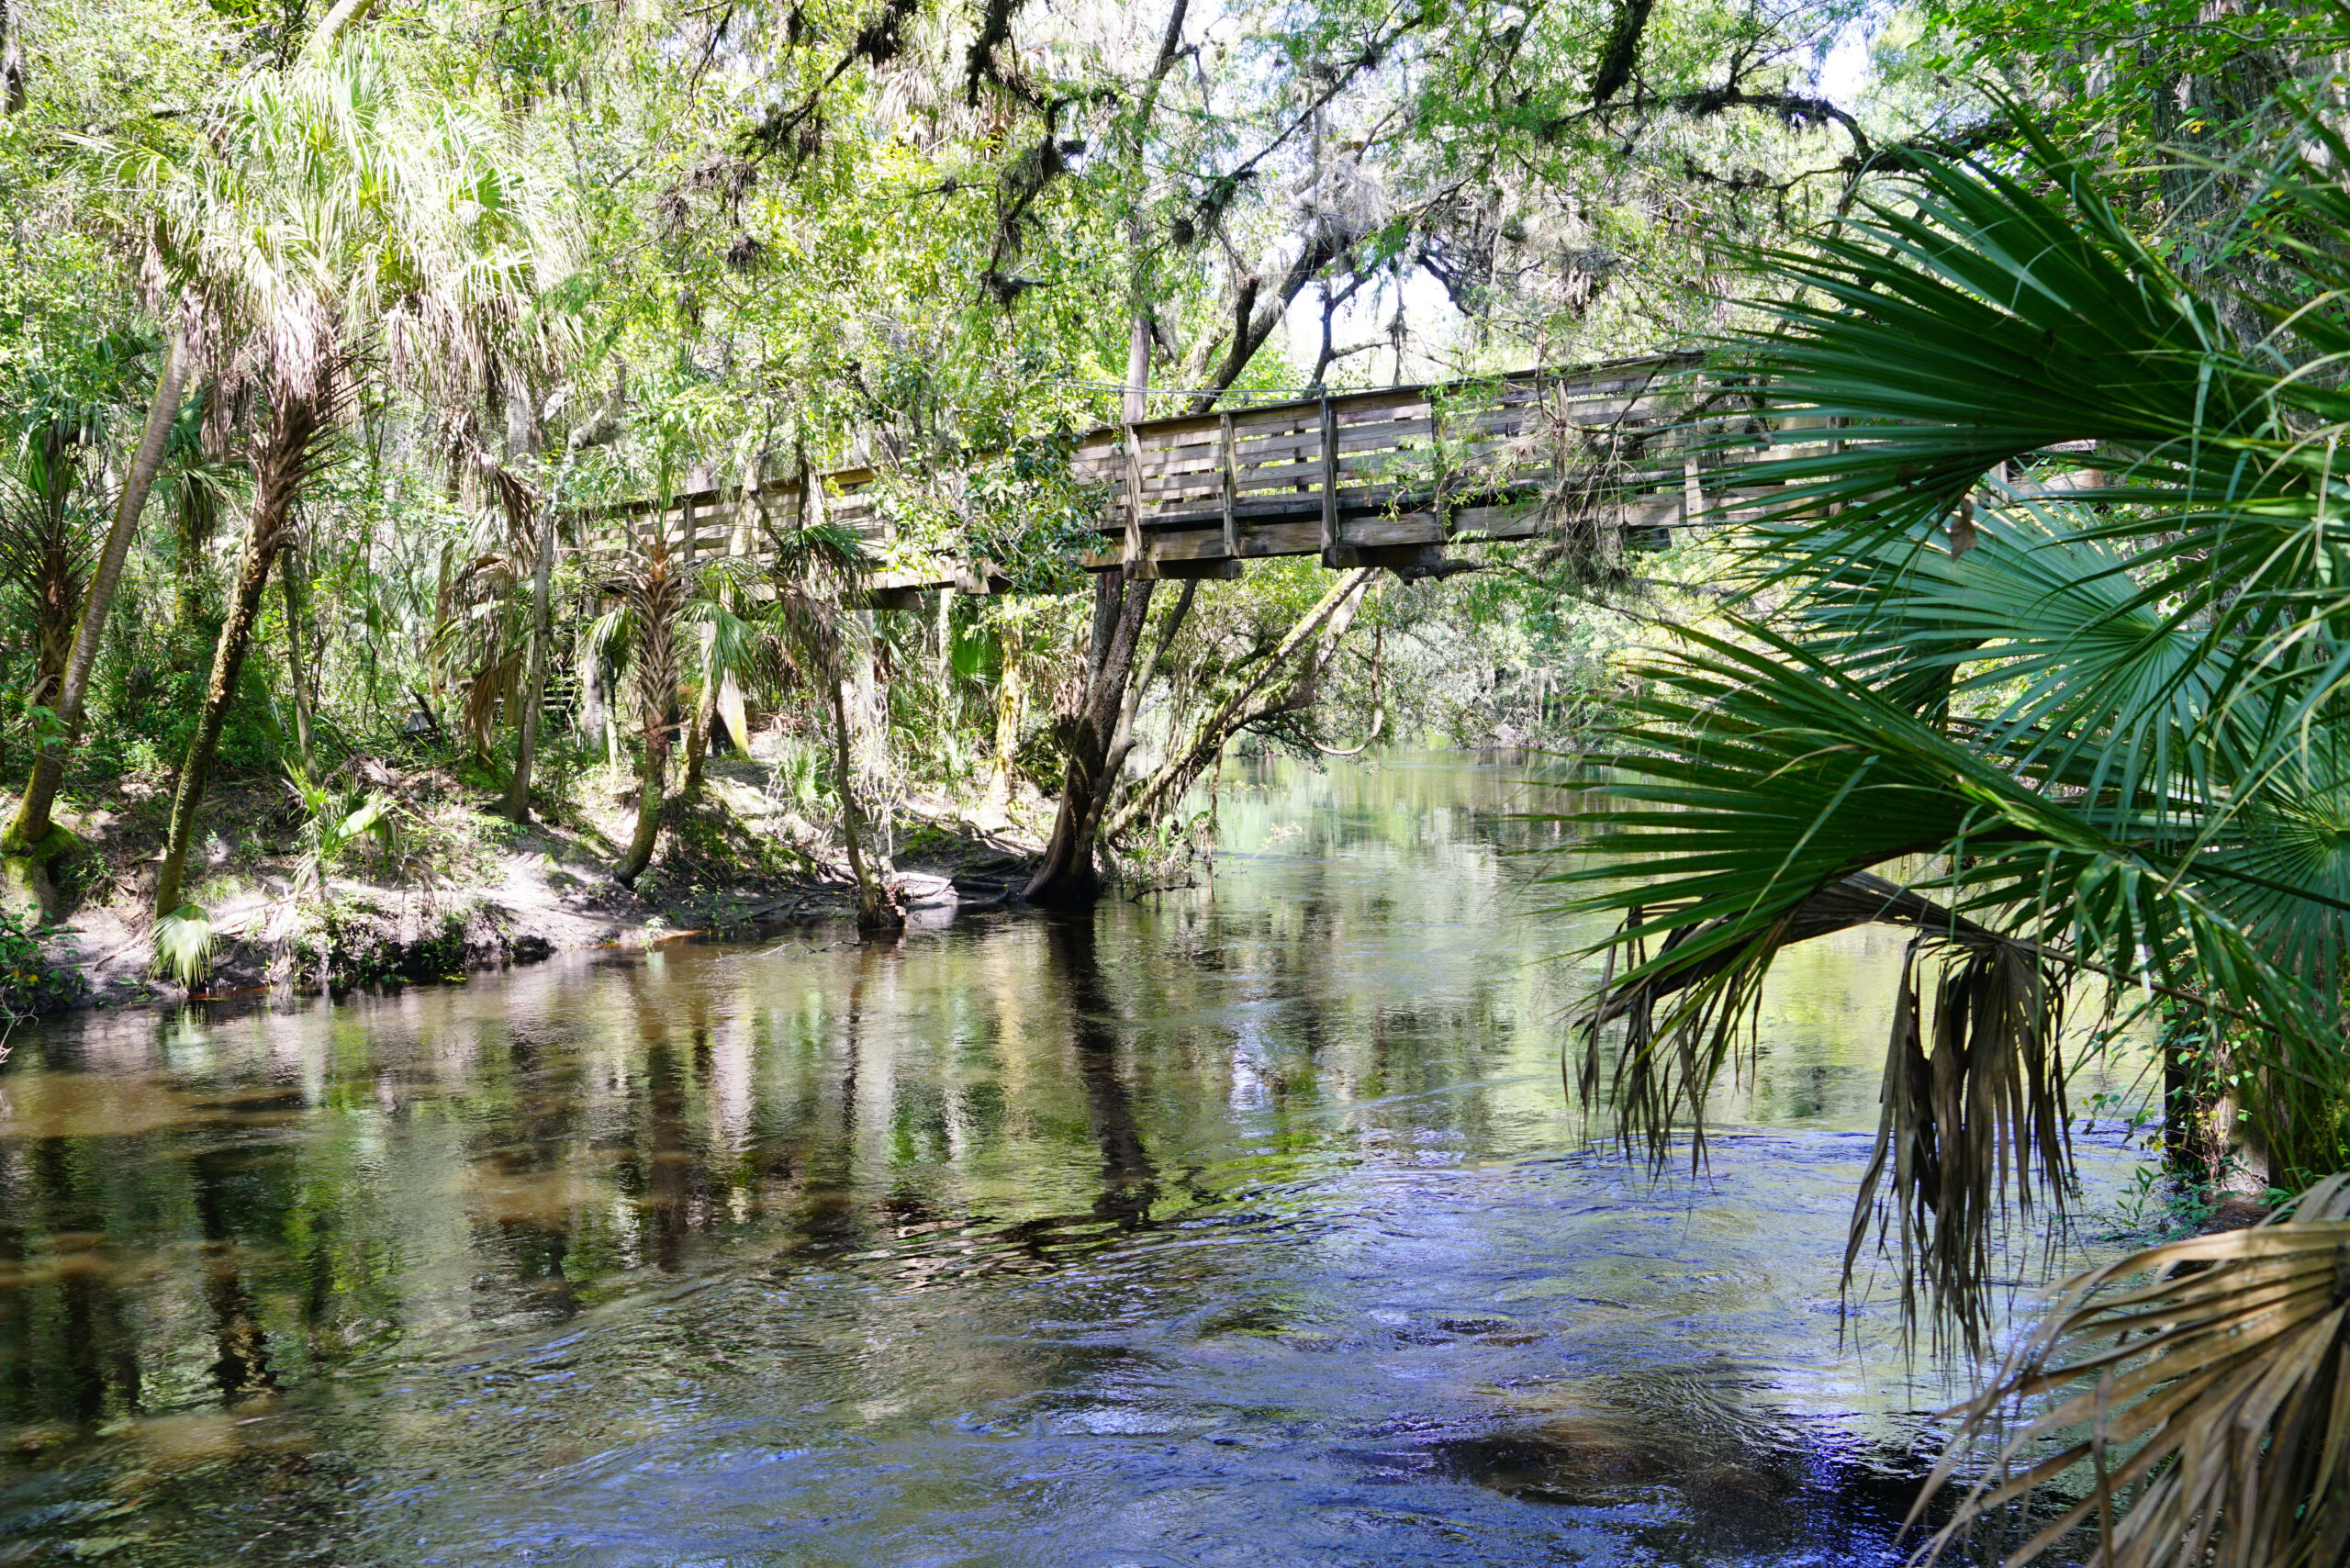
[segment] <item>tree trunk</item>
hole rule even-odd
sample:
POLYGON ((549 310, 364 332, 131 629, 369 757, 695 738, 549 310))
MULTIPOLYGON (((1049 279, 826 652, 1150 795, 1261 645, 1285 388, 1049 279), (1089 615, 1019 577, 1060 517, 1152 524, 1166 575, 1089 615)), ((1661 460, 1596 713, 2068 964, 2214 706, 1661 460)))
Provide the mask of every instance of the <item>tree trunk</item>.
POLYGON ((577 662, 580 698, 574 726, 576 734, 594 737, 598 745, 602 744, 607 720, 607 700, 603 689, 600 654, 590 651, 577 662))
POLYGON ((28 698, 34 702, 53 707, 62 689, 75 641, 84 588, 77 579, 73 545, 74 525, 67 520, 67 506, 76 476, 62 459, 51 465, 39 500, 46 514, 38 559, 29 586, 33 601, 37 678, 28 698))
POLYGON ((1102 891, 1095 857, 1096 832, 1102 812, 1125 757, 1116 734, 1154 585, 1149 579, 1128 583, 1121 567, 1097 574, 1087 678, 1076 713, 1063 725, 1068 759, 1062 795, 1044 858, 1021 896, 1027 902, 1060 907, 1081 906, 1098 901, 1102 891))
POLYGON ((871 868, 864 853, 856 797, 856 770, 852 755, 851 729, 845 679, 837 669, 837 656, 830 683, 834 721, 836 779, 840 796, 845 846, 856 889, 856 919, 860 932, 900 929, 904 925, 904 915, 871 868))
POLYGON ((556 506, 563 476, 560 470, 551 480, 541 506, 533 579, 532 629, 513 766, 507 801, 507 816, 520 825, 531 821, 530 788, 543 712, 543 699, 552 633, 552 579, 556 550, 556 506))
POLYGON ((13 115, 21 111, 28 102, 27 73, 23 51, 17 42, 11 27, 10 0, 0 0, 0 115, 13 115))
POLYGON ((301 599, 297 579, 304 574, 298 546, 289 543, 284 548, 285 565, 279 577, 286 620, 289 684, 294 709, 300 765, 306 779, 315 779, 312 712, 301 625, 301 599))
POLYGON ((166 847, 156 887, 154 913, 159 919, 173 913, 183 905, 183 879, 195 822, 229 708, 234 695, 270 571, 284 542, 286 522, 305 474, 309 452, 321 429, 320 409, 312 399, 297 398, 280 404, 267 443, 256 460, 257 481, 234 595, 218 637, 204 707, 177 781, 166 847))
POLYGON ((66 756, 79 740, 90 679, 114 595, 148 495, 161 465, 186 378, 188 356, 179 332, 169 339, 138 453, 125 480, 113 522, 84 599, 80 625, 60 691, 52 704, 63 733, 38 751, 32 776, 0 846, 15 852, 28 851, 49 837, 53 801, 62 780, 66 756))
POLYGON ((687 735, 687 755, 681 795, 690 799, 701 786, 704 761, 708 747, 711 721, 718 697, 720 678, 711 666, 715 642, 715 629, 705 625, 699 634, 703 676, 687 735))
POLYGON ((650 864, 657 843, 674 714, 680 677, 676 629, 687 598, 684 579, 673 569, 664 543, 656 533, 650 554, 622 585, 636 625, 632 668, 635 701, 643 736, 643 758, 640 779, 637 823, 631 846, 615 878, 632 888, 650 864))
POLYGON ((1021 644, 1016 626, 1007 622, 998 629, 1001 669, 996 704, 993 753, 983 810, 1001 820, 1008 819, 1013 789, 1014 761, 1026 705, 1024 678, 1019 664, 1021 644))
POLYGON ((636 821, 629 850, 614 876, 621 884, 632 888, 648 867, 657 843, 666 784, 666 767, 668 747, 666 716, 647 722, 636 821))
MULTIPOLYGON (((1107 826, 1113 839, 1128 831, 1139 818, 1169 795, 1179 791, 1218 756, 1233 734, 1268 715, 1266 708, 1251 709, 1250 702, 1280 677, 1291 660, 1326 624, 1330 630, 1325 643, 1333 644, 1342 636, 1378 568, 1355 568, 1292 627, 1275 650, 1202 727, 1190 745, 1177 749, 1161 767, 1125 801, 1107 826)), ((1318 666, 1323 655, 1309 653, 1298 678, 1302 681, 1318 666)))
MULTIPOLYGON (((1068 761, 1053 832, 1043 860, 1021 895, 1025 902, 1065 907, 1089 905, 1102 894, 1095 850, 1097 826, 1130 746, 1132 703, 1128 700, 1136 653, 1154 588, 1153 580, 1129 581, 1123 567, 1098 574, 1085 680, 1076 713, 1063 725, 1068 761)), ((1129 425, 1146 417, 1152 334, 1148 314, 1138 308, 1132 319, 1123 415, 1129 425)), ((1169 35, 1179 29, 1184 7, 1179 4, 1169 35)))

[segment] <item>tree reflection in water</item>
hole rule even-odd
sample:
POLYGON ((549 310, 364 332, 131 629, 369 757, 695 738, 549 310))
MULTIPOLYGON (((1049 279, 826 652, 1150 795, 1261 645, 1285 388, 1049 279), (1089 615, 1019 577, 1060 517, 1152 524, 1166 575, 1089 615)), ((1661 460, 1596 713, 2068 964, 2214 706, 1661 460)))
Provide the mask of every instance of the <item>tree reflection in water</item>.
POLYGON ((1898 963, 1898 944, 1797 956, 1762 1020, 1774 1048, 1722 1117, 1783 1130, 1722 1141, 1702 1186, 1645 1189, 1605 1155, 1570 1154, 1553 1028, 1571 988, 1553 960, 1575 940, 1513 887, 1509 783, 1493 769, 1348 767, 1226 791, 1217 886, 1080 917, 994 913, 878 946, 805 932, 760 946, 579 956, 467 985, 314 1003, 82 1015, 28 1032, 0 1074, 0 1556, 69 1556, 136 1537, 141 1563, 554 1560, 1060 1562, 1078 1540, 1112 1561, 1414 1562, 1869 1560, 1888 1529, 1863 1462, 1942 1394, 1863 1377, 1835 1335, 1835 1248, 1882 1073, 1880 1021, 1842 1008, 1898 963))

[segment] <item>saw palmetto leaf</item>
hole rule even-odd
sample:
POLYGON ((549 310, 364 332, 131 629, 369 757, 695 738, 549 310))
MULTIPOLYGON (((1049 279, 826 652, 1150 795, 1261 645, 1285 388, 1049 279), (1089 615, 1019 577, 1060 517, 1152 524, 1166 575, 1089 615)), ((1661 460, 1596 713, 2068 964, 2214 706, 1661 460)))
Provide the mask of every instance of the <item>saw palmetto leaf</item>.
POLYGON ((1915 930, 1889 1043, 1878 1155, 1853 1215, 1853 1262, 1875 1220, 1902 1258, 1905 1303, 1923 1289, 1944 1324, 1980 1338, 1995 1210, 2064 1194, 2062 997, 2080 980, 2225 1014, 2251 1082, 2247 1130, 2282 1170, 2335 1169, 2347 1153, 2339 1106, 2350 1067, 2335 1005, 2350 946, 2350 745, 2341 738, 2350 672, 2350 565, 2337 520, 2350 495, 2335 454, 2350 398, 2292 366, 2334 340, 2350 348, 2340 291, 2312 294, 2350 245, 2350 206, 2322 170, 2295 170, 2264 194, 2309 275, 2270 311, 2278 336, 2249 345, 2047 149, 2020 171, 1923 163, 1905 188, 1809 251, 1765 259, 1785 289, 1778 327, 1724 353, 1756 415, 1728 440, 1765 442, 1735 541, 1749 614, 1718 633, 1689 632, 1646 666, 1621 721, 1587 759, 1581 861, 1558 878, 1577 909, 1618 916, 1577 1079, 1586 1105, 1612 1104, 1628 1138, 1654 1160, 1702 1126, 1707 1092, 1755 1049, 1751 1025, 1774 957, 1786 946, 1864 917, 1915 930))
POLYGON ((1774 959, 1788 945, 1872 920, 1919 932, 1894 1013, 1877 1155, 1855 1203, 1851 1268, 1880 1197, 1886 1230, 1898 1244, 1908 1308, 1925 1288, 1943 1325, 1975 1343, 1989 1324, 1990 1238, 2004 1207, 2029 1208, 2034 1191, 2061 1205, 2067 1170, 2059 1012, 2065 983, 2086 969, 2118 983, 2159 985, 2185 997, 2217 991, 2288 1027, 2255 1056, 2284 1071, 2332 1071, 2323 996, 2262 951, 2242 918, 2235 882, 2205 877, 2186 829, 2165 836, 2134 813, 2016 769, 2010 758, 1938 728, 1759 626, 1742 643, 1691 633, 1684 659, 1648 669, 1652 680, 1595 766, 1595 803, 1565 815, 1586 829, 1581 863, 1555 876, 1578 909, 1623 916, 1589 1023, 1578 1087, 1587 1106, 1610 1105, 1628 1137, 1658 1163, 1684 1133, 1701 1149, 1707 1092, 1757 1048, 1749 1023, 1774 959), (1875 874, 1936 856, 1934 873, 1897 882, 1875 874))

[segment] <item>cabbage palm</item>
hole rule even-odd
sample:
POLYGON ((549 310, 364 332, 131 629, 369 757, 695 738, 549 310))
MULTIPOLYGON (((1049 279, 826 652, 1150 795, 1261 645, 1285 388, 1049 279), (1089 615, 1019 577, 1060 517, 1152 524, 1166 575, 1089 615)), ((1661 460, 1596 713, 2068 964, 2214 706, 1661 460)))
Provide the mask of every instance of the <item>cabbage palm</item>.
POLYGON ((254 446, 255 484, 239 569, 199 722, 180 774, 154 903, 159 918, 181 912, 185 858, 209 767, 270 572, 286 541, 294 504, 325 455, 360 353, 381 353, 395 371, 445 398, 480 386, 495 361, 545 330, 530 317, 541 248, 532 204, 494 122, 463 106, 408 88, 365 47, 314 50, 283 73, 260 74, 240 89, 202 152, 182 166, 151 157, 140 169, 162 212, 169 255, 224 337, 223 369, 266 410, 254 446))
POLYGON ((632 887, 650 863, 656 847, 666 780, 666 767, 682 672, 679 628, 692 591, 693 573, 671 554, 658 532, 646 548, 632 553, 603 587, 621 599, 627 623, 630 689, 643 738, 636 823, 632 841, 614 876, 621 884, 632 887))
POLYGON ((892 901, 862 823, 847 689, 851 658, 863 655, 857 640, 867 633, 844 607, 859 590, 860 575, 871 564, 862 541, 851 531, 824 517, 821 482, 802 462, 800 491, 808 503, 792 528, 769 531, 771 599, 757 621, 806 687, 824 703, 832 732, 834 770, 845 851, 856 889, 857 921, 861 931, 890 929, 903 925, 903 913, 892 901))
MULTIPOLYGON (((102 487, 86 458, 104 442, 115 399, 45 378, 35 386, 16 442, 14 476, 0 494, 0 570, 34 601, 38 669, 32 699, 56 715, 55 732, 37 745, 32 777, 0 840, 9 884, 47 914, 55 899, 46 868, 70 840, 52 833, 50 813, 62 769, 63 750, 77 737, 108 599, 128 552, 133 523, 161 447, 145 440, 121 488, 113 525, 100 545, 92 513, 102 487)), ((177 400, 173 350, 168 344, 157 397, 177 400)), ((98 356, 118 374, 127 359, 122 339, 100 342, 98 356)))
POLYGON ((2350 335, 2341 258, 2350 254, 2350 194, 2309 167, 2274 184, 2256 218, 2292 267, 2292 292, 2260 301, 2271 331, 2246 343, 2098 198, 2083 174, 2045 151, 2027 173, 1930 165, 1814 251, 1766 259, 1796 301, 1716 366, 1755 390, 1773 450, 1750 476, 1768 499, 1739 546, 1751 596, 1724 635, 1687 634, 1682 656, 1654 661, 1631 714, 1595 760, 1589 860, 1561 876, 1581 908, 1622 914, 1579 1077, 1587 1103, 1613 1099, 1628 1134, 1660 1159, 1674 1132, 1701 1126, 1707 1091, 1753 1044, 1741 1025, 1776 954, 1791 943, 1875 919, 1913 927, 1886 1055, 1879 1139, 1852 1219, 1848 1271, 1875 1226, 1899 1245, 1906 1302, 1921 1275, 1943 1326, 1979 1344, 1999 1210, 2063 1195, 2069 1167, 2059 1022, 2067 981, 2085 974, 2215 1016, 2253 1081, 2247 1128, 2284 1182, 2342 1167, 2350 1069, 2340 1009, 2350 936, 2350 553, 2344 536, 2350 399, 2336 385, 2350 335))

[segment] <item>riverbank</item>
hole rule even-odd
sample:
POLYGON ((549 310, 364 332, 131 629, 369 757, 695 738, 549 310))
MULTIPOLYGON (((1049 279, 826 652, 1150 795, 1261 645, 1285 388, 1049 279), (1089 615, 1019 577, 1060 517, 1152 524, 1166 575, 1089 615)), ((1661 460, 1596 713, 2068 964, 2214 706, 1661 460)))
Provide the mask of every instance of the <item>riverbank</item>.
MULTIPOLYGON (((503 818, 501 796, 452 766, 354 758, 331 781, 341 801, 381 797, 390 828, 321 859, 313 815, 281 779, 232 780, 213 791, 190 893, 213 933, 208 973, 196 994, 218 995, 275 986, 299 993, 445 980, 585 948, 641 946, 691 933, 750 935, 764 928, 848 918, 854 908, 854 882, 822 802, 782 794, 766 760, 742 756, 711 760, 699 790, 666 805, 660 851, 632 890, 611 877, 634 820, 633 780, 598 768, 565 779, 541 821, 520 827, 503 818)), ((39 933, 44 960, 80 981, 62 990, 67 1008, 181 1002, 192 992, 159 970, 152 936, 151 888, 171 801, 162 781, 118 779, 59 813, 78 844, 56 867, 59 917, 39 933)), ((913 794, 875 827, 890 879, 915 921, 945 919, 961 903, 1000 902, 1015 892, 1042 848, 1033 800, 988 814, 961 801, 913 794)))

